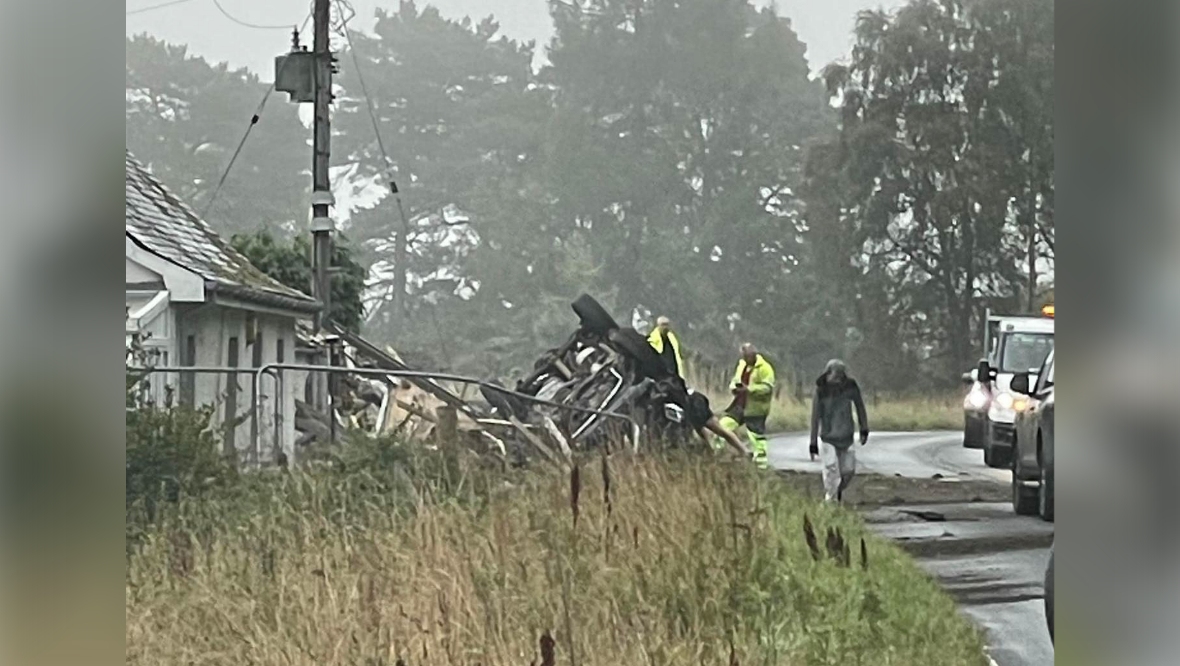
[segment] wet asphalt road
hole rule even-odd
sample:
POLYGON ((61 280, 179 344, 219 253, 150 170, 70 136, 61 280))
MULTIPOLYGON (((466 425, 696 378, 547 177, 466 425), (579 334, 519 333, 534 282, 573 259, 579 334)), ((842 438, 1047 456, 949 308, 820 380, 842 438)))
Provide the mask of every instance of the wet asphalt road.
MULTIPOLYGON (((966 502, 952 504, 909 504, 866 509, 865 518, 877 533, 893 539, 917 557, 920 564, 936 578, 959 603, 964 613, 986 631, 990 656, 998 666, 1049 666, 1055 661, 1046 626, 1043 602, 1043 578, 1054 526, 1034 517, 1015 516, 1010 503, 966 502)), ((924 432, 920 433, 882 433, 872 435, 866 447, 857 446, 858 473, 936 480, 950 484, 969 480, 1009 485, 1010 473, 984 466, 981 451, 962 448, 961 432, 924 432)), ((819 474, 819 463, 809 460, 805 434, 772 437, 769 458, 774 468, 819 474)))

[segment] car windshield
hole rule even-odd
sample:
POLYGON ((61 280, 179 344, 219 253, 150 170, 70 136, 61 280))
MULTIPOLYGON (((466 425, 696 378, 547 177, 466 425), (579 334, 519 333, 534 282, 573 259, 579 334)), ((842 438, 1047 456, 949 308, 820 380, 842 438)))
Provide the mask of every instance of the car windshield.
POLYGON ((1053 348, 1054 339, 1052 333, 1007 333, 1004 338, 1000 364, 1002 372, 1024 372, 1039 369, 1053 348))

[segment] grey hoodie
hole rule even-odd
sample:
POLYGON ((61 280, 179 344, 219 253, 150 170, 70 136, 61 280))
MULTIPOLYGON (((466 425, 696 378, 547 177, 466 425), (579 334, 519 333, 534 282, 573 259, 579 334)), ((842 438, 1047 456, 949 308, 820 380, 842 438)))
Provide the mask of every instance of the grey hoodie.
POLYGON ((846 448, 852 445, 857 430, 854 426, 852 411, 855 406, 857 421, 861 435, 867 438, 869 432, 866 411, 861 392, 857 382, 845 374, 844 364, 837 360, 831 360, 827 365, 823 374, 816 380, 811 419, 810 442, 815 444, 818 438, 824 442, 840 448, 846 448), (843 376, 842 382, 832 383, 827 381, 828 373, 837 368, 843 376))

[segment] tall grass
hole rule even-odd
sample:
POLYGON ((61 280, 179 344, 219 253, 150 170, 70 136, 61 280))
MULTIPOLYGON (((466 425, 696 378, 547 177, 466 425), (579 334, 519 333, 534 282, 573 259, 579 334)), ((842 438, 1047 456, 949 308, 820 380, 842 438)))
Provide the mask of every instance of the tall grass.
POLYGON ((483 469, 474 463, 421 464, 408 455, 385 468, 306 471, 242 482, 234 492, 177 500, 143 527, 127 559, 127 651, 129 664, 476 665, 788 664, 973 665, 986 663, 979 634, 957 614, 953 603, 895 547, 869 536, 855 515, 801 498, 748 466, 699 457, 633 457, 587 458, 571 476, 483 469), (829 529, 839 530, 853 554, 850 565, 820 553, 817 560, 803 534, 804 515, 822 542, 829 529), (864 538, 867 566, 858 553, 864 538))

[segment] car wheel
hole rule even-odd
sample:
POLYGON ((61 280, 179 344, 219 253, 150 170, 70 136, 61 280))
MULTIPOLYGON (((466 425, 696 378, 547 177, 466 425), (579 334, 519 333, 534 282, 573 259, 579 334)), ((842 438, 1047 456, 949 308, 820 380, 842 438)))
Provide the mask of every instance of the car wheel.
POLYGON ((579 318, 583 327, 589 331, 603 336, 620 327, 613 318, 595 299, 587 294, 582 294, 570 305, 579 318))
MULTIPOLYGON (((1015 461, 1012 465, 1011 491, 1013 507, 1016 514, 1024 516, 1036 515, 1038 511, 1038 494, 1036 490, 1027 488, 1021 483, 1017 470, 1017 465, 1015 461)), ((1017 456, 1013 456, 1014 462, 1017 456)))
POLYGON ((1038 513, 1043 520, 1050 522, 1054 522, 1054 510, 1053 477, 1042 464, 1040 472, 1040 484, 1038 495, 1038 513))

